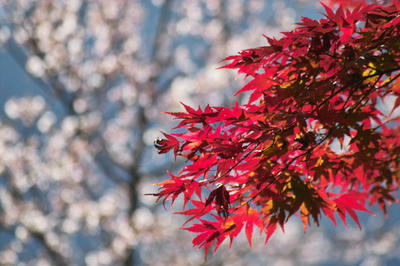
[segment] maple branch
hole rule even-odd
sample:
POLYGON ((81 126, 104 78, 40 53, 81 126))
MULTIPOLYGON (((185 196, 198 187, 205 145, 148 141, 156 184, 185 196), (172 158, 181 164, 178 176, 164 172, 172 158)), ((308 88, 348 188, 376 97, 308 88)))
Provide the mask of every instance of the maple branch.
MULTIPOLYGON (((315 148, 321 144, 329 137, 331 131, 332 130, 328 131, 324 138, 322 139, 316 144, 311 148, 296 156, 289 161, 284 168, 279 171, 276 175, 277 176, 278 176, 284 171, 288 169, 289 167, 294 161, 315 149, 315 148)), ((272 185, 277 183, 278 180, 279 182, 279 178, 276 179, 270 183, 258 193, 250 199, 254 200, 256 196, 257 196, 267 189, 272 185)), ((368 96, 370 92, 373 92, 371 90, 375 89, 375 87, 377 83, 383 75, 384 74, 380 74, 380 76, 374 84, 366 94, 360 102, 361 102, 368 96)), ((400 77, 400 72, 396 77, 391 80, 391 81, 384 85, 385 86, 389 85, 390 82, 392 82, 399 77, 400 77)), ((347 116, 351 114, 352 113, 348 113, 347 116)))
POLYGON ((252 152, 256 150, 261 143, 256 143, 256 145, 249 151, 248 152, 245 156, 238 161, 225 172, 223 174, 216 178, 212 180, 209 180, 208 183, 212 184, 224 177, 229 173, 241 163, 251 154, 252 154, 252 152))
MULTIPOLYGON (((396 76, 386 83, 381 85, 382 86, 378 87, 378 89, 382 88, 390 84, 398 78, 400 77, 400 73, 399 72, 396 76)), ((400 70, 400 68, 398 68, 396 69, 391 71, 391 72, 398 71, 400 70)))
POLYGON ((299 158, 309 153, 314 150, 314 149, 325 141, 329 136, 331 132, 332 131, 328 131, 324 138, 322 139, 312 147, 298 155, 292 158, 285 166, 285 167, 280 170, 279 171, 279 172, 274 175, 279 177, 267 184, 266 187, 263 188, 253 196, 247 202, 248 204, 253 200, 259 195, 265 191, 271 186, 275 184, 277 184, 278 181, 280 181, 280 175, 289 168, 291 164, 299 158))
MULTIPOLYGON (((225 176, 229 173, 241 163, 254 151, 257 149, 262 142, 256 143, 256 146, 254 147, 242 158, 231 167, 228 170, 218 177, 214 179, 209 181, 210 185, 212 183, 214 183, 219 180, 225 176)), ((274 133, 274 142, 269 146, 272 147, 275 143, 275 137, 276 137, 278 133, 281 133, 280 134, 287 131, 291 129, 295 126, 295 123, 292 124, 292 125, 283 130, 278 131, 280 132, 274 133)), ((270 129, 270 131, 273 131, 275 129, 270 129)))
MULTIPOLYGON (((380 80, 385 73, 381 73, 383 72, 379 73, 379 77, 374 83, 371 87, 364 95, 360 101, 353 107, 351 108, 351 112, 348 114, 350 114, 361 105, 364 100, 375 90, 378 90, 389 85, 398 78, 400 77, 400 73, 399 73, 393 78, 389 81, 376 88, 376 85, 380 80)), ((397 68, 397 69, 389 71, 391 72, 400 70, 400 68, 397 68)), ((366 104, 365 102, 364 106, 366 104)))
MULTIPOLYGON (((312 152, 315 148, 321 144, 329 137, 332 130, 330 129, 322 139, 312 147, 308 149, 300 154, 292 158, 280 171, 274 175, 279 177, 269 183, 257 193, 253 196, 247 201, 247 204, 250 204, 250 201, 254 200, 256 197, 265 191, 270 187, 275 184, 281 179, 280 174, 287 170, 294 161, 303 156, 312 152)), ((330 99, 331 99, 341 91, 342 91, 351 85, 343 87, 337 92, 331 95, 331 96, 324 100, 324 102, 325 102, 330 99)), ((371 89, 375 89, 376 84, 380 79, 383 75, 384 74, 380 74, 380 76, 370 90, 369 90, 361 101, 362 102, 365 97, 369 95, 371 89)), ((400 72, 396 77, 397 79, 400 75, 400 72)), ((375 76, 378 74, 373 74, 375 75, 371 75, 371 76, 375 76)), ((345 115, 350 115, 350 113, 349 113, 345 115)), ((361 82, 363 81, 365 80, 361 80, 361 82)), ((389 84, 385 84, 385 86, 387 85, 389 84)))
POLYGON ((352 110, 347 114, 352 114, 352 112, 358 108, 361 104, 370 94, 371 93, 375 90, 377 89, 375 87, 376 85, 382 77, 383 75, 383 74, 380 74, 378 78, 366 93, 364 93, 363 97, 361 99, 356 105, 349 109, 352 110))
MULTIPOLYGON (((322 139, 312 147, 298 155, 292 158, 285 166, 285 167, 278 171, 280 172, 274 175, 279 177, 269 183, 263 188, 248 200, 246 202, 248 205, 252 201, 258 196, 265 191, 270 187, 275 184, 277 184, 280 179, 281 179, 280 174, 287 170, 294 161, 303 156, 310 153, 312 151, 318 146, 324 142, 329 136, 331 132, 331 130, 329 130, 323 139, 322 139)), ((360 103, 374 90, 377 83, 384 74, 385 73, 382 73, 378 74, 370 75, 373 76, 379 75, 379 77, 360 101, 359 103, 360 103)), ((388 85, 396 79, 400 77, 400 73, 399 73, 392 79, 391 80, 380 87, 378 89, 380 88, 388 85)), ((390 71, 392 72, 400 69, 398 67, 397 69, 390 71)), ((346 114, 346 116, 350 116, 351 112, 346 114)), ((356 109, 357 105, 354 109, 352 110, 356 109)))

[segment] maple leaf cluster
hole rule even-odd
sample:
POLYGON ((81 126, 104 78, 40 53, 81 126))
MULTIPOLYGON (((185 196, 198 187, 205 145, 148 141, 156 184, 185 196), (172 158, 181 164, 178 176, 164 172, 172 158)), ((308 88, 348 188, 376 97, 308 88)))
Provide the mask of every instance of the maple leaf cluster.
POLYGON ((183 169, 176 175, 170 174, 170 179, 160 183, 160 191, 154 195, 165 201, 183 195, 184 205, 180 213, 188 217, 184 229, 198 234, 193 240, 193 246, 203 247, 206 253, 215 243, 215 251, 228 236, 231 242, 244 228, 250 247, 254 226, 266 235, 266 243, 278 226, 283 230, 289 218, 296 216, 302 220, 305 231, 310 223, 318 224, 323 214, 335 224, 338 216, 345 225, 348 215, 360 226, 356 211, 370 212, 366 206, 377 203, 386 214, 386 204, 396 201, 395 193, 399 186, 400 174, 400 119, 392 113, 400 104, 400 0, 386 5, 361 5, 351 10, 340 7, 334 11, 325 5, 324 19, 315 20, 304 17, 293 31, 284 32, 282 39, 266 38, 270 45, 242 51, 237 55, 225 58, 230 62, 222 68, 235 69, 250 80, 236 94, 247 92, 249 97, 247 103, 230 107, 209 107, 195 109, 184 104, 185 112, 168 113, 180 121, 175 131, 155 143, 161 154, 173 149, 175 156, 184 157, 187 161, 183 169), (384 112, 377 105, 390 99, 394 99, 391 112, 384 112))

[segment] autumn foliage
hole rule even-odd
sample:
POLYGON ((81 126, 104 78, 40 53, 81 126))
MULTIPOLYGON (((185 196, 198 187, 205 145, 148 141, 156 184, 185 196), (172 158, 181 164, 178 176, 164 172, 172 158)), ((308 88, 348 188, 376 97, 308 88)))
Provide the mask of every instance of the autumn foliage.
POLYGON ((283 230, 289 218, 296 216, 302 220, 305 231, 310 223, 318 224, 323 214, 336 225, 338 217, 345 225, 349 216, 360 226, 356 211, 370 212, 366 206, 377 203, 386 214, 386 205, 396 201, 395 195, 400 179, 400 119, 393 112, 400 104, 400 1, 395 1, 388 5, 360 5, 352 10, 339 7, 335 11, 325 5, 324 19, 316 20, 304 18, 293 31, 283 33, 282 39, 266 38, 270 45, 242 51, 237 55, 227 57, 228 64, 221 68, 237 69, 248 81, 236 94, 247 93, 248 101, 242 105, 195 108, 183 104, 184 112, 168 113, 179 120, 175 133, 165 134, 165 138, 154 143, 161 154, 173 150, 175 156, 184 157, 187 161, 183 169, 176 175, 169 173, 170 179, 158 184, 160 190, 155 195, 164 201, 182 196, 184 201, 182 214, 188 217, 184 229, 198 234, 193 240, 193 246, 204 247, 206 253, 214 243, 216 249, 228 236, 231 242, 243 229, 251 246, 254 226, 266 235, 266 243, 278 226, 283 230), (384 102, 391 107, 387 112, 378 106, 384 102))

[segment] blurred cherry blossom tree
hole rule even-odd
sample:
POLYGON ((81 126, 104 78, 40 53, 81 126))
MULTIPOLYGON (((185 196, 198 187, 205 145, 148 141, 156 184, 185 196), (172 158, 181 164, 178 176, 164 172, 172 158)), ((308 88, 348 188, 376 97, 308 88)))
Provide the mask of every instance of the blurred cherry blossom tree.
MULTIPOLYGON (((289 226, 285 236, 274 238, 266 249, 260 240, 251 251, 242 239, 227 256, 227 247, 205 262, 201 252, 191 248, 191 234, 177 230, 183 221, 163 209, 162 205, 154 203, 154 198, 143 194, 155 192, 152 185, 164 176, 166 169, 173 171, 181 162, 173 162, 173 158, 157 155, 152 142, 160 135, 160 131, 171 127, 171 120, 160 112, 180 109, 179 101, 192 105, 208 103, 212 105, 227 104, 235 100, 230 96, 238 86, 233 73, 227 70, 216 70, 221 59, 242 49, 264 44, 263 34, 278 36, 281 31, 288 30, 300 15, 318 14, 316 1, 306 0, 265 1, 261 0, 115 0, 111 1, 55 0, 2 0, 0 10, 0 41, 2 50, 10 55, 35 85, 29 96, 16 95, 5 99, 4 112, 0 120, 0 265, 262 265, 269 263, 276 265, 316 264, 324 262, 335 247, 321 231, 316 230, 305 236, 298 225, 289 226), (307 240, 308 245, 298 245, 307 240)), ((377 238, 387 248, 379 254, 385 254, 399 246, 396 238, 384 235, 377 238)), ((349 263, 359 260, 367 250, 361 245, 357 254, 349 254, 349 263)), ((341 242, 354 245, 354 239, 360 243, 365 236, 357 230, 351 240, 341 242)), ((13 92, 12 84, 1 84, 1 90, 13 92)), ((13 69, 0 69, 0 77, 13 69)), ((338 247, 336 257, 344 256, 338 247)))

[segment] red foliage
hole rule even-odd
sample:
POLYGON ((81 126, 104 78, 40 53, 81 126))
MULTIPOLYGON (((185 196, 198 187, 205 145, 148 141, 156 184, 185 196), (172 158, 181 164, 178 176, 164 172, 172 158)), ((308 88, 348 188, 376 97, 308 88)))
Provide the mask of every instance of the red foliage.
POLYGON ((337 6, 341 6, 340 5, 346 8, 349 8, 358 6, 364 4, 368 3, 367 2, 366 0, 323 0, 322 2, 326 4, 331 7, 337 6))
POLYGON ((250 246, 254 226, 266 234, 266 242, 279 224, 283 231, 286 222, 294 215, 302 219, 305 231, 312 220, 316 225, 324 213, 336 226, 336 214, 346 223, 347 214, 360 226, 356 211, 370 212, 365 205, 377 203, 386 214, 386 204, 396 201, 394 193, 398 190, 400 175, 400 136, 399 117, 392 117, 393 110, 400 105, 400 33, 400 0, 388 5, 362 5, 352 10, 340 7, 335 11, 325 6, 326 16, 318 21, 304 17, 295 30, 283 33, 284 37, 278 40, 266 37, 270 45, 242 51, 237 55, 226 58, 230 63, 223 67, 234 69, 252 79, 237 93, 250 93, 248 103, 229 107, 208 107, 195 109, 184 105, 186 112, 169 113, 180 121, 178 133, 172 133, 156 143, 161 154, 173 149, 176 156, 187 158, 187 164, 178 175, 171 175, 171 179, 161 183, 160 192, 154 195, 165 200, 183 194, 185 203, 190 202, 190 209, 183 208, 182 214, 188 216, 188 221, 196 221, 186 229, 198 234, 193 241, 194 246, 204 247, 206 252, 216 242, 215 251, 226 238, 234 239, 244 227, 250 246), (389 115, 376 106, 388 96, 397 96, 389 115), (341 148, 335 147, 334 142, 340 143, 341 148), (209 197, 203 197, 204 193, 209 193, 209 197))

